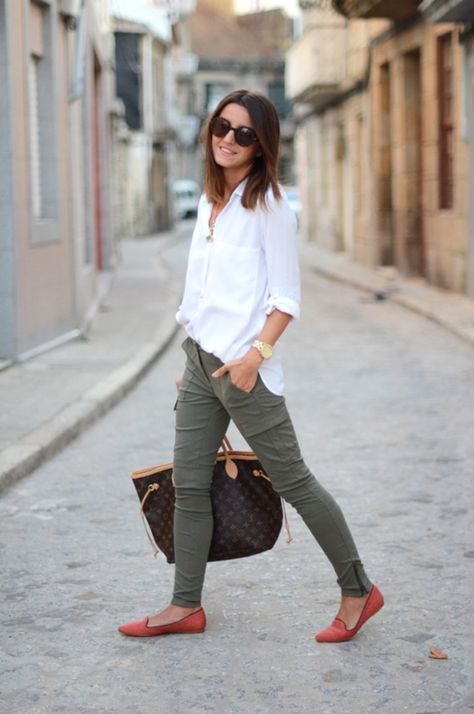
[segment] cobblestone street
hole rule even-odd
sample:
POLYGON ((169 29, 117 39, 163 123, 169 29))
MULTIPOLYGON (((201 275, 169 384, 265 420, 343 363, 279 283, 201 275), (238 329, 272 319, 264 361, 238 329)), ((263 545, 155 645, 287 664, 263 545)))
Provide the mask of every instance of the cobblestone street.
MULTIPOLYGON (((6 493, 0 500, 2 584, 2 668, 0 708, 5 714, 168 713, 268 714, 277 712, 423 714, 474 712, 472 594, 474 589, 473 494, 474 353, 472 347, 433 323, 389 301, 376 301, 356 290, 324 279, 306 271, 302 320, 290 326, 284 339, 288 403, 307 462, 344 510, 368 573, 385 594, 386 606, 353 641, 340 645, 317 645, 313 634, 329 623, 337 610, 338 590, 332 570, 294 510, 288 509, 295 541, 287 546, 283 532, 274 550, 253 558, 209 565, 204 600, 209 623, 204 635, 130 640, 118 635, 116 625, 154 612, 168 602, 174 572, 161 555, 154 561, 139 516, 137 498, 128 473, 133 469, 172 459, 174 381, 182 369, 181 332, 154 368, 122 402, 54 458, 6 493), (432 645, 448 653, 449 660, 437 661, 428 657, 432 645)), ((233 446, 243 445, 239 435, 231 431, 233 446)))

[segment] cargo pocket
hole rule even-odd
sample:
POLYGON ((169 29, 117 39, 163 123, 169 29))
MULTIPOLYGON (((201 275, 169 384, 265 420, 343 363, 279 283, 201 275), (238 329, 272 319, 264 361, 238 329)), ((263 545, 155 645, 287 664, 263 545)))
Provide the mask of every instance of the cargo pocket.
POLYGON ((178 394, 174 408, 175 412, 176 411, 180 402, 186 401, 193 378, 197 369, 197 365, 192 360, 188 354, 182 379, 181 385, 178 391, 178 394))
POLYGON ((227 375, 228 381, 226 392, 226 407, 231 417, 238 427, 245 435, 250 437, 270 429, 282 423, 288 418, 288 414, 284 397, 274 394, 267 388, 259 374, 255 386, 251 392, 246 392, 233 385, 230 379, 230 375, 227 375))

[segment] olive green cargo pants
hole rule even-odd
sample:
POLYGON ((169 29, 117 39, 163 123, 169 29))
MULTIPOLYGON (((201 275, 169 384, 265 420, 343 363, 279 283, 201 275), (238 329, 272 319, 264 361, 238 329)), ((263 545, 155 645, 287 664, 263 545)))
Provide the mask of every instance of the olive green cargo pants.
POLYGON ((172 603, 184 607, 200 605, 206 565, 213 529, 210 487, 216 455, 231 418, 261 462, 276 491, 297 510, 332 564, 343 595, 356 596, 369 592, 371 584, 364 570, 355 545, 341 510, 332 497, 317 481, 302 459, 293 426, 283 397, 270 392, 259 377, 253 390, 249 394, 232 385, 229 373, 217 379, 210 375, 223 364, 218 358, 204 351, 188 336, 183 344, 187 360, 176 408, 176 434, 174 458, 174 474, 176 493, 174 530, 175 550, 175 582, 172 603))

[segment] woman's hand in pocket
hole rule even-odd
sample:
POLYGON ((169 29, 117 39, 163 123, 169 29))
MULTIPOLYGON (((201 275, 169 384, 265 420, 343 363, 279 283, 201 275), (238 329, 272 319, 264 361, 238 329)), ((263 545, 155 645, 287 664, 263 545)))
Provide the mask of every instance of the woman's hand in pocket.
POLYGON ((248 393, 254 388, 258 377, 258 370, 262 362, 262 358, 257 350, 251 348, 243 357, 226 363, 212 374, 213 378, 218 378, 229 372, 232 384, 239 389, 248 393))

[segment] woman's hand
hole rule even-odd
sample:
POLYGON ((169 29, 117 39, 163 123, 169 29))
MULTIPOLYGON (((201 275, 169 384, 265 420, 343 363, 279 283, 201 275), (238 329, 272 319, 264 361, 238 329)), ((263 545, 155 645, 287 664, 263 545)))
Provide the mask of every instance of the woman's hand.
POLYGON ((230 361, 226 363, 212 374, 213 378, 218 378, 229 372, 232 384, 239 389, 248 393, 253 389, 257 381, 258 371, 263 359, 256 348, 250 348, 248 352, 241 358, 230 361))
POLYGON ((181 388, 182 380, 182 378, 176 378, 175 382, 177 391, 181 388))

